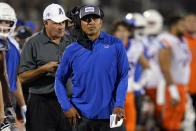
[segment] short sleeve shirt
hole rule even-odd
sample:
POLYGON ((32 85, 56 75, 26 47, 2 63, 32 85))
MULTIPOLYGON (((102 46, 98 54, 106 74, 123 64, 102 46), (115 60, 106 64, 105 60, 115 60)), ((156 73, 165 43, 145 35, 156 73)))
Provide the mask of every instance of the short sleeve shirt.
MULTIPOLYGON (((61 61, 61 57, 67 45, 69 45, 72 41, 70 37, 66 35, 63 36, 59 45, 56 44, 49 39, 46 34, 44 30, 43 28, 43 30, 32 36, 25 44, 22 50, 19 69, 19 74, 29 70, 33 70, 40 67, 41 66, 53 61, 54 62, 59 62, 61 61)), ((29 87, 29 92, 31 93, 40 94, 44 94, 49 93, 54 91, 55 73, 48 73, 44 75, 33 81, 26 84, 25 86, 29 87)))

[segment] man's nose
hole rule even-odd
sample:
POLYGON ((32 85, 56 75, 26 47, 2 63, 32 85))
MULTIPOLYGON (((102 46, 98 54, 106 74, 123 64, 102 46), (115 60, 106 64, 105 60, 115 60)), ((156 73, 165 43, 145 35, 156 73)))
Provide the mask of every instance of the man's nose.
POLYGON ((59 23, 58 26, 59 29, 65 28, 65 24, 63 23, 59 23))
POLYGON ((88 23, 91 23, 96 21, 92 18, 89 18, 88 21, 88 23))

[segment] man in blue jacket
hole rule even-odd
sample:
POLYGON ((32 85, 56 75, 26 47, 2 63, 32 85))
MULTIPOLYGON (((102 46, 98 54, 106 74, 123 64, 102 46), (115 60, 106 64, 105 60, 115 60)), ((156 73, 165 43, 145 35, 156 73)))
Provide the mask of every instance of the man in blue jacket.
POLYGON ((103 20, 103 14, 102 10, 97 7, 93 6, 84 6, 79 9, 79 14, 78 14, 81 26, 82 33, 86 42, 84 47, 78 40, 67 47, 63 55, 62 60, 56 72, 55 89, 58 100, 64 112, 64 114, 69 120, 73 127, 78 131, 112 131, 116 130, 118 131, 122 131, 126 130, 124 124, 122 126, 115 128, 110 128, 109 124, 110 120, 110 115, 116 114, 117 118, 116 122, 125 117, 124 114, 124 104, 126 96, 128 81, 128 75, 129 65, 125 49, 122 41, 117 38, 105 33, 101 31, 103 20), (73 85, 72 90, 72 96, 68 98, 65 84, 70 75, 72 75, 72 81, 73 85))

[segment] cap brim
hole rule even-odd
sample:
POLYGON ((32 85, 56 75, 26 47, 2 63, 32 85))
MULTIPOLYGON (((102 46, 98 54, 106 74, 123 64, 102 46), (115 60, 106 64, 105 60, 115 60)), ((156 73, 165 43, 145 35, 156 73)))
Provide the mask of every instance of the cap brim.
POLYGON ((57 23, 60 23, 64 21, 69 20, 69 18, 65 16, 66 17, 57 17, 50 19, 53 21, 57 23))
POLYGON ((81 19, 86 16, 91 15, 96 15, 100 17, 101 17, 100 14, 90 12, 88 13, 83 14, 85 15, 81 15, 80 19, 81 17, 81 19))

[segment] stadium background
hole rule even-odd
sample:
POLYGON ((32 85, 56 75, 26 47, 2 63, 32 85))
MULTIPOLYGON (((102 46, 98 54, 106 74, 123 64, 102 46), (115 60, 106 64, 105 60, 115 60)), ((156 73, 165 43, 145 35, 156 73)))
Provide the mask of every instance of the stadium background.
MULTIPOLYGON (((164 18, 166 18, 170 16, 177 15, 183 16, 189 13, 196 13, 196 0, 0 0, 0 2, 4 2, 8 3, 14 8, 16 12, 17 18, 18 19, 25 22, 29 21, 34 23, 37 31, 42 28, 42 14, 45 7, 51 3, 57 3, 61 4, 64 8, 66 12, 75 6, 79 6, 88 4, 89 5, 95 5, 100 6, 103 10, 105 14, 103 29, 104 31, 109 32, 111 31, 113 21, 117 19, 121 19, 129 12, 137 12, 141 13, 149 9, 156 9, 162 14, 164 18)), ((190 112, 191 108, 187 113, 186 116, 183 126, 184 126, 185 131, 192 131, 193 127, 192 123, 194 119, 193 112, 190 112)), ((192 107, 187 107, 190 108, 192 107)))
POLYGON ((16 11, 17 15, 17 18, 24 21, 33 21, 37 27, 37 31, 42 25, 42 14, 43 10, 48 4, 53 3, 58 3, 62 5, 66 11, 75 6, 78 5, 78 6, 88 4, 97 5, 101 7, 104 11, 105 12, 104 25, 103 29, 107 32, 110 31, 111 27, 111 23, 116 19, 122 18, 126 13, 131 12, 142 12, 148 9, 156 9, 161 12, 161 13, 165 18, 171 15, 175 15, 177 14, 182 16, 188 13, 196 12, 196 0, 0 0, 2 2, 6 2, 13 6, 16 11))

